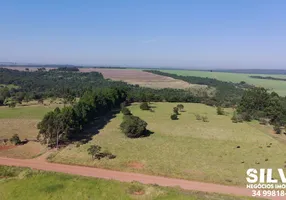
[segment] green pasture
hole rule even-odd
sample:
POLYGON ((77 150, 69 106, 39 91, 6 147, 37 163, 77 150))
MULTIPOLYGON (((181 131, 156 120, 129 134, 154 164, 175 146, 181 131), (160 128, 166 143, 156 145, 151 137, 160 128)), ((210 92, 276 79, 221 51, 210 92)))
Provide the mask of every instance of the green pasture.
POLYGON ((185 109, 179 116, 179 120, 173 121, 169 118, 176 103, 151 103, 154 112, 140 110, 139 104, 133 104, 130 108, 133 114, 140 117, 148 123, 148 129, 154 133, 147 137, 135 139, 129 139, 121 132, 119 126, 122 121, 122 114, 119 114, 108 123, 90 142, 79 147, 72 144, 51 157, 51 161, 64 163, 85 165, 118 170, 173 177, 200 181, 242 186, 246 184, 245 178, 246 170, 250 168, 283 168, 286 161, 286 146, 273 138, 269 132, 272 127, 256 128, 260 126, 257 122, 233 124, 231 120, 233 109, 227 110, 227 115, 219 117, 216 113, 216 108, 200 104, 184 103, 185 109), (117 156, 114 160, 105 159, 97 160, 92 160, 90 155, 88 155, 87 150, 93 144, 100 145, 103 149, 109 151, 117 156), (205 122, 196 120, 195 114, 208 117, 209 122, 205 122))
POLYGON ((159 70, 167 73, 171 73, 184 76, 194 76, 201 77, 214 78, 222 81, 226 81, 238 83, 242 81, 244 81, 249 84, 254 84, 252 85, 264 87, 272 90, 276 92, 280 95, 286 96, 286 81, 273 80, 259 79, 249 77, 251 76, 268 76, 280 78, 286 78, 286 76, 284 75, 275 75, 255 74, 245 74, 233 73, 217 72, 201 71, 181 70, 159 70))

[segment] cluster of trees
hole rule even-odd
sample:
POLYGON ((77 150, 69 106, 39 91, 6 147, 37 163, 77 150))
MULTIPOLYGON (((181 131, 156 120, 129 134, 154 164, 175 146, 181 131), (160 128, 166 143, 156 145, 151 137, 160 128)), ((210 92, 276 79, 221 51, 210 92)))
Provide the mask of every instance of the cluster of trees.
POLYGON ((78 72, 79 70, 79 68, 75 67, 60 67, 52 70, 56 70, 59 71, 74 72, 78 72))
POLYGON ((191 76, 182 76, 163 72, 154 70, 145 70, 145 71, 156 74, 174 78, 175 79, 182 80, 189 83, 194 84, 202 85, 206 85, 210 87, 214 87, 216 90, 215 96, 211 98, 207 98, 207 97, 202 100, 202 103, 213 106, 216 105, 220 105, 226 107, 230 107, 236 104, 240 101, 241 97, 242 96, 245 89, 255 87, 244 82, 239 83, 235 83, 222 81, 216 79, 199 77, 191 76))
POLYGON ((121 109, 122 114, 123 112, 123 121, 120 125, 120 127, 122 131, 127 137, 132 138, 137 138, 148 135, 147 134, 147 123, 143 120, 136 116, 133 116, 133 115, 129 109, 124 106, 121 109))
POLYGON ((92 122, 97 118, 103 116, 108 113, 112 109, 119 106, 126 98, 126 91, 116 88, 106 88, 104 89, 90 90, 86 91, 78 103, 73 104, 75 105, 65 107, 61 109, 57 108, 53 111, 49 112, 45 115, 43 119, 38 125, 39 133, 38 138, 41 142, 50 146, 54 146, 60 143, 66 143, 78 137, 81 133, 84 126, 92 122))
POLYGON ((286 97, 280 97, 277 93, 273 92, 269 93, 267 89, 258 87, 245 91, 243 96, 237 108, 236 119, 237 117, 240 121, 242 120, 247 121, 251 121, 252 119, 269 121, 269 123, 277 127, 281 127, 286 125, 286 97))
POLYGON ((172 120, 178 120, 179 110, 180 112, 184 111, 184 105, 182 104, 178 104, 177 106, 173 108, 173 115, 172 113, 170 117, 171 119, 172 120))

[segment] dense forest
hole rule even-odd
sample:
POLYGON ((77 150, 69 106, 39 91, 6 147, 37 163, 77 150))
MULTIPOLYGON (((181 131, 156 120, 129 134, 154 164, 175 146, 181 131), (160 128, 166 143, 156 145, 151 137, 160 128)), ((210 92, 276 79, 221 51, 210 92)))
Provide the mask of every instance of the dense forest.
POLYGON ((273 80, 286 81, 286 78, 280 78, 268 76, 248 76, 251 78, 260 79, 273 80))
POLYGON ((182 76, 163 72, 154 70, 146 70, 144 71, 164 76, 167 76, 176 79, 182 80, 191 84, 205 85, 216 88, 216 93, 214 98, 211 99, 215 102, 215 105, 221 105, 227 107, 233 106, 239 102, 246 88, 247 89, 255 87, 244 82, 239 83, 235 83, 222 81, 216 79, 199 77, 191 76, 182 76))

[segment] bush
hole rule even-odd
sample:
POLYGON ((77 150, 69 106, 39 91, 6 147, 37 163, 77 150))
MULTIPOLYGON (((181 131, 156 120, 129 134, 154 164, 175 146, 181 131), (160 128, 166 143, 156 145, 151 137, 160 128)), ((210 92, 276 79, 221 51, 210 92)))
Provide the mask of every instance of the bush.
POLYGON ((237 114, 236 110, 235 112, 234 110, 233 117, 231 119, 233 123, 239 123, 243 122, 242 116, 237 114))
POLYGON ((184 108, 184 105, 182 104, 178 104, 177 107, 181 112, 184 108))
POLYGON ((15 134, 10 138, 10 142, 15 145, 17 145, 21 144, 21 141, 18 135, 19 134, 15 134))
POLYGON ((9 108, 15 108, 16 106, 16 102, 13 101, 8 104, 9 108))
POLYGON ((217 114, 220 115, 224 115, 224 109, 222 107, 218 106, 217 109, 217 114))
POLYGON ((203 122, 209 122, 208 117, 207 116, 203 116, 202 119, 203 122))
POLYGON ((273 128, 276 134, 281 134, 282 130, 281 130, 280 126, 277 125, 276 124, 273 128))
POLYGON ((176 115, 179 115, 178 109, 179 110, 176 106, 175 108, 174 106, 173 111, 176 115))
POLYGON ((145 135, 146 133, 146 131, 147 123, 138 117, 136 116, 130 115, 126 115, 123 120, 123 121, 120 125, 120 127, 122 131, 127 137, 132 138, 137 138, 145 135))
POLYGON ((251 115, 247 112, 243 112, 245 113, 241 113, 241 117, 243 120, 244 121, 248 121, 249 123, 252 119, 251 115))
POLYGON ((173 114, 169 117, 173 120, 178 120, 178 118, 177 114, 173 114))
POLYGON ((107 157, 108 159, 112 159, 116 158, 116 156, 112 154, 108 151, 101 152, 101 147, 97 145, 91 145, 88 149, 88 151, 87 149, 89 155, 91 155, 93 159, 98 159, 99 161, 102 157, 103 158, 107 157))
POLYGON ((140 105, 140 109, 143 110, 149 110, 150 108, 147 102, 142 102, 140 105))
POLYGON ((264 118, 260 118, 259 121, 260 124, 263 125, 267 125, 268 124, 268 120, 264 118))
POLYGON ((199 114, 195 114, 196 120, 202 120, 202 118, 199 114))
POLYGON ((123 114, 124 115, 132 115, 131 111, 127 108, 125 107, 124 106, 121 110, 121 111, 123 114))

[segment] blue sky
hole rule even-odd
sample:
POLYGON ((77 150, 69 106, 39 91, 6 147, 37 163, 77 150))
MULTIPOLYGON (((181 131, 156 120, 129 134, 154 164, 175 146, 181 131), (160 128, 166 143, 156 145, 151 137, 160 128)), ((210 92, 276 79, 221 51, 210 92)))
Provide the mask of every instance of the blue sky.
POLYGON ((240 0, 236 1, 206 0, 109 0, 78 1, 74 0, 42 0, 8 1, 0 0, 0 62, 50 63, 100 65, 143 66, 201 68, 286 68, 286 1, 268 0, 240 0))

